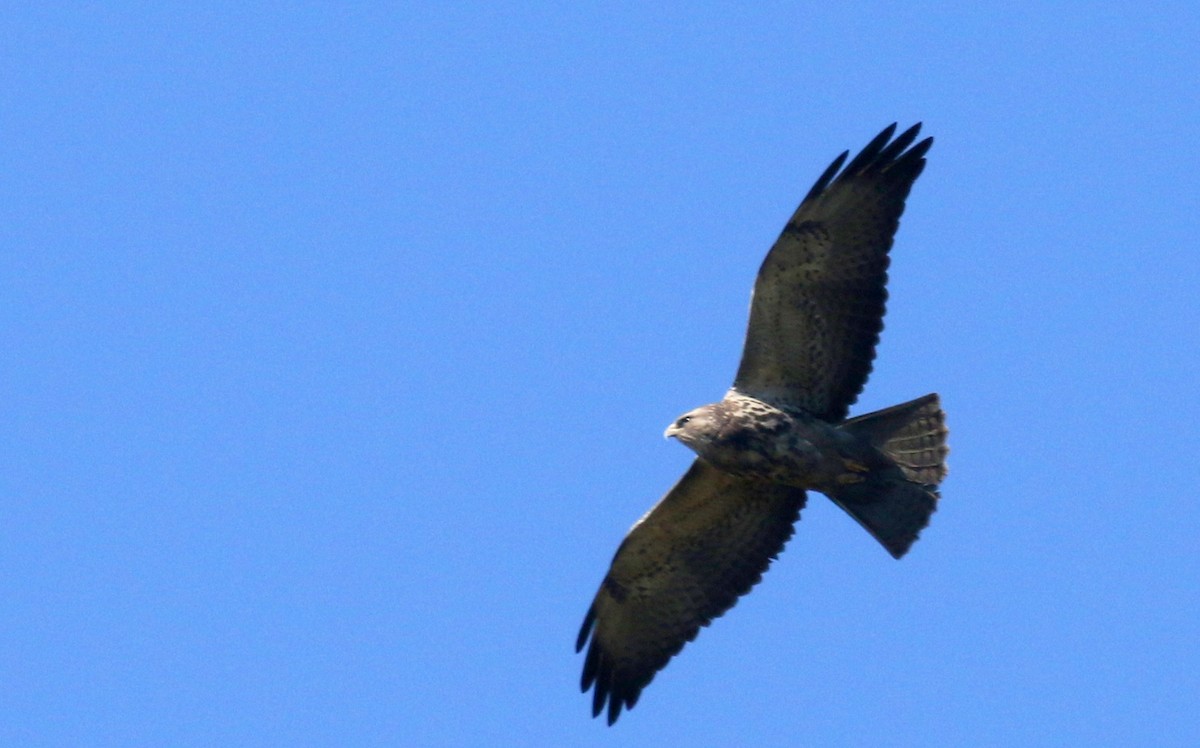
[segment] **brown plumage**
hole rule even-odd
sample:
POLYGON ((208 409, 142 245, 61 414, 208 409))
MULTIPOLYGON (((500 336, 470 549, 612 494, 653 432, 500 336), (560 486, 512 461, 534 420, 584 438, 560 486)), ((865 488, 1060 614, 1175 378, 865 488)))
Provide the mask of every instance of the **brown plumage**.
POLYGON ((742 359, 732 388, 722 401, 683 414, 666 431, 699 455, 682 479, 634 526, 620 546, 578 633, 577 652, 589 643, 581 683, 584 691, 594 687, 593 715, 606 711, 609 725, 636 703, 643 689, 682 647, 754 585, 790 537, 809 489, 822 491, 858 521, 897 559, 906 553, 936 507, 946 452, 944 417, 936 394, 848 420, 846 416, 870 374, 884 314, 889 249, 910 189, 924 167, 931 137, 915 144, 920 124, 892 139, 896 125, 886 128, 843 168, 849 152, 841 154, 817 180, 764 260, 755 284, 742 359))

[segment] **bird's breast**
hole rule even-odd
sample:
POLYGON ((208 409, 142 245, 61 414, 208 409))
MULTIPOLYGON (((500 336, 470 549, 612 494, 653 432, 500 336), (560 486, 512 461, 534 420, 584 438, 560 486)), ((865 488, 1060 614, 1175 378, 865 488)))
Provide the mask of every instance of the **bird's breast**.
POLYGON ((761 418, 749 418, 732 421, 702 450, 698 450, 699 455, 718 468, 735 475, 804 488, 813 488, 819 480, 824 459, 815 434, 802 421, 781 413, 773 413, 761 418))

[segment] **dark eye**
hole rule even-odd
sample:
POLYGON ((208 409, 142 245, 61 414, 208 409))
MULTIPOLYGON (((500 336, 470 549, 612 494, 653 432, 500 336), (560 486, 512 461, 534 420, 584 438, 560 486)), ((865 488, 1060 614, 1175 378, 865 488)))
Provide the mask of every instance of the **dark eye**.
POLYGON ((676 423, 676 427, 681 427, 689 423, 693 416, 687 415, 689 416, 684 416, 678 419, 676 423))

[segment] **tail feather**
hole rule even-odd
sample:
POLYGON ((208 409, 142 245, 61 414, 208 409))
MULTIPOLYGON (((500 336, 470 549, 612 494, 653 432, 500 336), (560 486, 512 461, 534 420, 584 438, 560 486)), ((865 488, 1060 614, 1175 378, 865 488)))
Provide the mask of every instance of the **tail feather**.
POLYGON ((941 408, 937 394, 930 394, 912 401, 850 419, 842 423, 842 428, 868 440, 871 444, 893 460, 911 481, 937 486, 947 473, 945 458, 949 450, 946 442, 948 431, 945 425, 945 415, 941 408))
POLYGON ((936 393, 909 402, 848 420, 841 425, 843 429, 867 441, 885 460, 872 465, 862 481, 838 487, 830 497, 860 523, 896 558, 903 556, 929 521, 939 498, 938 485, 947 473, 945 458, 948 452, 945 416, 936 393))

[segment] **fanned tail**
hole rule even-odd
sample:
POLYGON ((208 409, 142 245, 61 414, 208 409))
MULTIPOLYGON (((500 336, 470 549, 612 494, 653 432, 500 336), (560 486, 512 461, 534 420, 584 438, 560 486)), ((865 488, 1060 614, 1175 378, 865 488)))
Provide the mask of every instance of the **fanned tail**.
POLYGON ((948 432, 938 396, 936 392, 905 403, 850 419, 842 424, 842 428, 864 438, 891 459, 902 469, 909 480, 933 486, 938 485, 947 473, 945 458, 949 450, 946 443, 948 432))
POLYGON ((909 402, 847 420, 841 428, 866 441, 886 459, 882 464, 872 465, 861 481, 838 487, 830 497, 860 523, 896 558, 902 557, 916 540, 920 531, 927 525, 939 498, 938 485, 947 473, 945 458, 948 452, 945 416, 936 393, 909 402))

